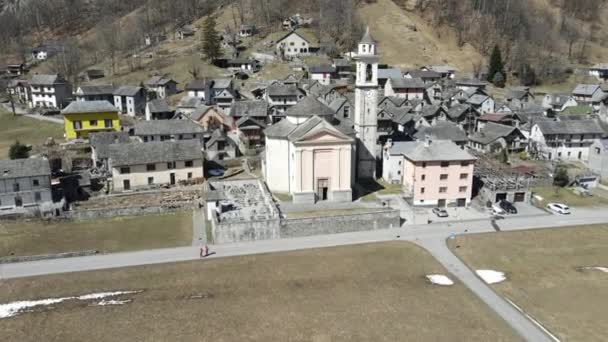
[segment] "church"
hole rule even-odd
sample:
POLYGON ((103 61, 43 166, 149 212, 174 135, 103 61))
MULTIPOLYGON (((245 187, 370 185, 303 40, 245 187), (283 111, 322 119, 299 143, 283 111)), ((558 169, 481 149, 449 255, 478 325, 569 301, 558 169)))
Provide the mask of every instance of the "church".
POLYGON ((351 126, 340 125, 332 109, 312 96, 306 97, 285 112, 285 118, 265 130, 266 141, 263 162, 263 170, 266 183, 271 191, 291 195, 294 203, 315 203, 319 201, 345 202, 352 201, 352 189, 356 179, 372 179, 376 177, 377 156, 379 149, 377 141, 378 84, 378 58, 376 44, 367 29, 365 34, 358 46, 356 61, 355 107, 353 121, 351 126))

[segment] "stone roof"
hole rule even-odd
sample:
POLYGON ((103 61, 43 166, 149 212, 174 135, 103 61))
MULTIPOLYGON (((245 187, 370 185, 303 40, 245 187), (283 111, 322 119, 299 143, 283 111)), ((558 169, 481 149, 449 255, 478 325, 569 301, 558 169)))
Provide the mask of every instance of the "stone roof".
POLYGON ((135 123, 134 130, 134 134, 137 136, 160 135, 168 135, 191 134, 203 133, 204 131, 202 127, 188 120, 154 120, 152 121, 139 121, 135 123))
POLYGON ((40 158, 30 158, 28 159, 4 160, 0 160, 0 179, 5 178, 18 178, 22 177, 45 176, 50 176, 51 174, 50 166, 48 160, 40 158))
POLYGON ((273 124, 265 129, 264 133, 267 138, 286 138, 297 126, 285 118, 277 123, 273 124))
POLYGON ((402 78, 402 73, 400 69, 398 68, 392 68, 380 69, 379 67, 378 72, 378 79, 393 79, 402 78))
POLYGON ((118 109, 113 105, 109 102, 105 100, 101 100, 99 101, 75 101, 71 102, 68 106, 61 111, 61 114, 66 115, 72 114, 95 113, 106 113, 110 112, 114 113, 118 113, 118 109))
POLYGON ((569 121, 540 121, 536 123, 540 130, 544 135, 548 135, 565 134, 569 135, 588 134, 604 134, 604 131, 595 120, 573 120, 569 121))
POLYGON ((177 84, 178 82, 169 77, 163 76, 154 76, 147 80, 145 84, 152 87, 161 86, 167 85, 168 83, 172 82, 177 84))
POLYGON ((359 44, 375 44, 376 42, 370 33, 369 27, 367 27, 365 32, 359 44))
POLYGON ((142 142, 109 145, 109 157, 112 167, 116 167, 134 165, 140 165, 154 163, 195 160, 199 160, 203 158, 202 153, 202 148, 199 140, 193 139, 191 140, 155 142, 140 143, 142 142))
POLYGON ((407 78, 409 79, 401 78, 391 78, 390 80, 392 88, 395 89, 409 89, 414 88, 421 89, 419 88, 425 89, 426 85, 422 79, 418 78, 407 78))
POLYGON ((507 91, 505 98, 509 100, 516 99, 520 100, 524 98, 527 95, 531 94, 528 87, 513 87, 507 91))
POLYGON ((236 125, 239 129, 256 128, 260 128, 264 129, 268 126, 263 122, 254 118, 246 116, 242 117, 236 121, 236 125))
POLYGON ((479 94, 474 94, 476 95, 472 95, 466 102, 474 105, 481 105, 485 102, 490 99, 490 97, 485 95, 479 94))
POLYGON ((230 116, 237 117, 241 117, 246 116, 258 118, 263 118, 267 117, 268 113, 268 106, 267 102, 259 100, 249 100, 247 101, 235 101, 232 105, 230 109, 230 116))
POLYGON ((297 96, 302 94, 301 90, 296 86, 292 84, 280 84, 276 83, 278 84, 273 84, 269 85, 266 89, 266 94, 269 96, 297 96))
POLYGON ((100 132, 98 133, 90 133, 89 136, 90 145, 95 149, 96 154, 98 158, 105 159, 109 157, 109 145, 119 143, 129 143, 130 139, 128 133, 129 132, 100 132))
POLYGON ((208 85, 209 86, 214 89, 224 89, 231 88, 232 84, 232 79, 220 78, 222 79, 196 79, 186 84, 185 90, 206 90, 208 85))
POLYGON ((512 114, 503 114, 487 113, 482 115, 477 119, 480 121, 496 122, 500 122, 505 120, 509 120, 509 122, 512 118, 512 114))
MULTIPOLYGON (((210 110, 215 109, 213 108, 215 107, 202 105, 198 107, 190 114, 190 119, 194 120, 195 121, 200 121, 203 116, 210 110)), ((219 111, 215 111, 219 114, 221 115, 223 114, 219 111)))
POLYGON ((423 141, 399 142, 394 142, 389 151, 390 155, 402 155, 407 159, 416 162, 449 161, 471 161, 477 159, 461 148, 453 142, 449 140, 436 140, 438 141, 433 141, 428 145, 423 141))
POLYGON ((430 70, 440 73, 452 73, 457 71, 457 69, 451 66, 447 65, 433 65, 426 67, 430 70))
POLYGON ((203 101, 203 100, 197 97, 194 97, 186 96, 181 98, 178 107, 183 108, 196 108, 202 105, 203 101))
POLYGON ((334 73, 336 72, 336 68, 332 65, 315 65, 309 67, 309 73, 313 74, 316 73, 334 73))
POLYGON ((428 127, 423 126, 415 133, 414 137, 418 140, 424 141, 427 135, 434 140, 449 140, 457 142, 467 141, 467 136, 463 129, 456 124, 446 121, 439 121, 434 126, 428 127))
POLYGON ((435 71, 431 70, 422 70, 414 69, 412 70, 406 71, 405 74, 409 74, 412 78, 422 78, 420 79, 429 78, 441 78, 441 74, 435 71))
MULTIPOLYGON (((292 132, 288 134, 287 139, 290 141, 296 141, 301 139, 307 135, 324 130, 327 130, 335 132, 341 135, 344 134, 340 131, 325 119, 318 116, 313 116, 307 120, 303 123, 297 126, 292 132)), ((345 136, 344 138, 352 142, 353 139, 345 136)))
POLYGON ((114 87, 115 86, 107 84, 109 85, 84 85, 80 86, 77 90, 80 90, 80 92, 77 91, 77 95, 112 95, 114 91, 114 87))
POLYGON ((171 112, 171 111, 165 99, 155 99, 153 100, 148 102, 147 104, 148 108, 151 113, 162 113, 171 112))
POLYGON ((459 79, 461 80, 456 80, 455 83, 457 85, 467 86, 476 87, 484 87, 488 84, 486 82, 476 79, 459 79))
POLYGON ((421 116, 425 117, 434 116, 441 112, 445 112, 444 108, 440 105, 438 104, 436 105, 432 105, 424 106, 419 112, 421 116))
POLYGON ((120 87, 114 91, 114 95, 123 96, 134 96, 138 94, 144 88, 137 86, 122 86, 120 87))
POLYGON ((332 109, 315 98, 311 96, 307 96, 301 100, 295 105, 289 108, 285 112, 285 116, 295 116, 299 117, 308 116, 333 116, 336 112, 332 109))
POLYGON ((520 133, 518 128, 512 126, 504 125, 492 122, 487 122, 483 128, 483 129, 469 137, 469 140, 485 145, 489 144, 497 140, 497 139, 505 137, 516 131, 520 133))
POLYGON ((62 76, 58 75, 59 74, 49 75, 39 74, 33 76, 30 82, 31 85, 50 85, 61 84, 65 83, 65 81, 62 76))
POLYGON ((340 97, 336 97, 328 106, 330 108, 336 113, 338 112, 338 111, 344 104, 348 102, 348 100, 347 98, 343 96, 338 96, 340 97))
POLYGON ((549 104, 559 106, 563 106, 571 97, 571 95, 562 93, 551 93, 553 94, 548 94, 545 96, 549 98, 548 99, 549 104))
POLYGON ((590 96, 592 96, 597 90, 601 90, 600 85, 596 84, 578 84, 574 89, 572 92, 573 95, 590 96))
POLYGON ((448 109, 447 114, 450 118, 454 119, 458 119, 459 118, 469 110, 469 105, 463 104, 457 104, 448 109))

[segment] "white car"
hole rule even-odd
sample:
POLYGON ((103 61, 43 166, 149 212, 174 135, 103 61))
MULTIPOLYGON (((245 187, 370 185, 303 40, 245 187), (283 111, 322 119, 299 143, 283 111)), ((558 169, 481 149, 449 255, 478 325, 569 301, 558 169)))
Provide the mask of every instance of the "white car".
POLYGON ((550 203, 547 205, 547 209, 552 211, 563 215, 568 215, 571 213, 569 207, 564 204, 556 203, 550 203))
POLYGON ((504 215, 506 214, 505 210, 501 208, 499 203, 496 203, 492 205, 492 214, 495 215, 504 215))

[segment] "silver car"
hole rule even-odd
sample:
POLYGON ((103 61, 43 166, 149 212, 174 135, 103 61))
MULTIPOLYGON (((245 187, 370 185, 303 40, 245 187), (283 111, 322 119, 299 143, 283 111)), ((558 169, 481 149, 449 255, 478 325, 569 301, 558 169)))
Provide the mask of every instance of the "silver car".
POLYGON ((438 208, 433 208, 432 211, 435 215, 441 218, 444 218, 449 216, 447 211, 443 208, 440 208, 436 207, 438 208))

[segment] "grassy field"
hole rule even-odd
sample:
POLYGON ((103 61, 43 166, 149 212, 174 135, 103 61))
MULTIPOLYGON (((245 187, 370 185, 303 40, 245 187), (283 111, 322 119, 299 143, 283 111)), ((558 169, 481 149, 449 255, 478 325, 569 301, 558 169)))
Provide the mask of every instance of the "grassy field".
POLYGON ((508 232, 506 233, 459 236, 454 240, 449 241, 450 247, 461 246, 454 251, 473 269, 489 269, 505 272, 508 280, 492 287, 502 295, 512 300, 530 314, 563 341, 605 341, 608 324, 608 274, 597 270, 581 270, 580 267, 608 266, 608 225, 589 227, 577 227, 537 231, 508 232))
POLYGON ((539 205, 543 207, 550 203, 563 203, 569 206, 576 207, 603 206, 608 205, 608 199, 601 196, 594 196, 586 197, 575 194, 572 189, 568 188, 542 187, 533 189, 534 194, 543 198, 539 205))
POLYGON ((450 287, 440 287, 426 283, 425 274, 446 272, 427 252, 412 244, 397 242, 210 260, 13 280, 1 283, 0 303, 31 298, 44 298, 113 290, 145 290, 132 296, 133 302, 122 306, 97 307, 78 302, 55 305, 55 310, 29 313, 0 321, 3 339, 7 341, 122 341, 323 341, 518 341, 505 323, 501 321, 460 283, 450 287))
POLYGON ((180 246, 189 245, 192 240, 192 215, 190 211, 173 214, 109 219, 102 219, 91 221, 53 223, 49 224, 38 222, 0 223, 0 257, 12 254, 16 256, 90 250, 97 250, 103 252, 114 252, 180 246))
POLYGON ((14 116, 0 107, 0 159, 4 159, 8 158, 8 152, 11 145, 17 140, 25 144, 30 144, 34 146, 34 153, 40 150, 35 146, 40 146, 45 142, 48 137, 53 137, 57 143, 63 139, 63 126, 58 124, 38 120, 20 116, 14 116))

